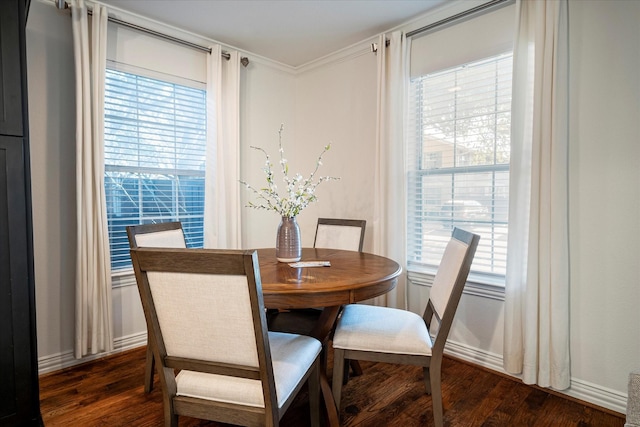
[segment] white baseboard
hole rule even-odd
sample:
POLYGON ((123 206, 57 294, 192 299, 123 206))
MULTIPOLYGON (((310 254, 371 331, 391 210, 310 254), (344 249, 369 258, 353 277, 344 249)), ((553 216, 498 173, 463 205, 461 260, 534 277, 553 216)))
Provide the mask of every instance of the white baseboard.
POLYGON ((61 353, 40 357, 38 360, 38 371, 39 375, 63 369, 69 367, 105 357, 106 356, 118 353, 142 346, 146 345, 147 341, 147 332, 144 332, 114 339, 114 348, 112 351, 86 356, 81 359, 75 359, 73 350, 61 353))
POLYGON ((628 394, 623 393, 581 380, 572 379, 570 388, 562 393, 577 399, 588 402, 601 407, 609 409, 622 414, 626 414, 627 400, 628 394))
MULTIPOLYGON (((623 414, 626 414, 627 394, 581 380, 572 378, 570 388, 566 390, 559 391, 555 390, 554 391, 585 402, 623 414)), ((445 348, 445 353, 462 360, 517 378, 518 377, 508 373, 503 369, 503 360, 502 355, 488 352, 459 343, 448 341, 445 348)))

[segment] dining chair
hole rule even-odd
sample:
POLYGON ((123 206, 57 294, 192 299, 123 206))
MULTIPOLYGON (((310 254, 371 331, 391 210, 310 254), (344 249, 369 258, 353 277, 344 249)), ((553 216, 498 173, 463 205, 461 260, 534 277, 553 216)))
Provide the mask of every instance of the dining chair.
MULTIPOLYGON (((357 251, 362 251, 366 226, 366 220, 323 218, 318 218, 314 240, 314 248, 320 248, 339 249, 357 251)), ((294 309, 279 311, 270 311, 269 316, 269 329, 285 332, 308 334, 313 328, 322 312, 322 308, 307 308, 305 309, 294 309)))
MULTIPOLYGON (((318 218, 314 240, 314 248, 323 248, 349 250, 362 252, 364 237, 366 226, 366 220, 323 218, 318 218)), ((323 308, 309 308, 305 309, 294 309, 283 311, 270 312, 269 324, 270 330, 277 330, 285 332, 302 333, 309 333, 317 321, 323 308)))
MULTIPOLYGON (((329 218, 318 218, 314 240, 314 248, 341 249, 362 252, 366 227, 366 220, 329 218)), ((269 311, 269 330, 303 334, 309 334, 317 323, 323 308, 307 308, 303 309, 294 309, 279 311, 269 311)), ((349 362, 355 375, 361 374, 362 370, 357 362, 349 362)), ((323 355, 323 366, 326 362, 326 351, 323 355)), ((348 377, 348 368, 344 378, 348 377)))
POLYGON ((343 219, 325 218, 318 218, 314 242, 314 248, 342 249, 362 252, 366 225, 366 220, 343 219))
MULTIPOLYGON (((126 227, 130 248, 145 247, 185 248, 187 248, 185 238, 181 222, 163 222, 161 223, 155 223, 135 225, 126 227)), ((147 342, 144 382, 144 390, 147 394, 153 389, 153 385, 155 368, 153 353, 149 344, 149 336, 147 342)), ((150 331, 149 326, 146 330, 150 331)))
POLYGON ((344 360, 348 359, 422 366, 427 393, 431 394, 434 418, 436 427, 443 427, 443 412, 441 388, 441 367, 444 347, 478 244, 480 236, 455 227, 448 243, 433 282, 426 308, 422 316, 406 310, 384 307, 359 304, 346 305, 337 323, 333 338, 334 360, 332 387, 335 402, 339 411, 343 382, 343 370, 344 360))
POLYGON ((319 357, 322 344, 313 337, 267 331, 257 251, 236 250, 151 248, 131 249, 131 257, 146 319, 151 329, 151 344, 157 364, 162 389, 165 426, 178 427, 178 416, 184 416, 224 423, 251 426, 278 426, 281 418, 302 387, 307 383, 312 427, 320 425, 320 410, 319 357))

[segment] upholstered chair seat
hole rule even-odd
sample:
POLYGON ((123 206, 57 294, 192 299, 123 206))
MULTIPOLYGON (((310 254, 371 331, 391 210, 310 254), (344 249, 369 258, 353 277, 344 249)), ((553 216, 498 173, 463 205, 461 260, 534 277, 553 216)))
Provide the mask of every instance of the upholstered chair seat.
POLYGON ((333 346, 339 348, 347 348, 360 351, 375 351, 387 353, 419 355, 430 356, 432 352, 432 342, 428 330, 422 317, 412 312, 393 308, 372 306, 361 304, 346 305, 342 313, 340 324, 340 329, 335 332, 333 339, 333 346))
MULTIPOLYGON (((269 332, 269 340, 278 407, 282 407, 286 401, 290 399, 298 384, 305 373, 304 367, 311 365, 320 352, 321 346, 318 340, 303 335, 273 332, 269 332)), ((176 376, 177 390, 177 396, 186 396, 215 401, 264 408, 264 401, 260 381, 183 370, 176 376)))

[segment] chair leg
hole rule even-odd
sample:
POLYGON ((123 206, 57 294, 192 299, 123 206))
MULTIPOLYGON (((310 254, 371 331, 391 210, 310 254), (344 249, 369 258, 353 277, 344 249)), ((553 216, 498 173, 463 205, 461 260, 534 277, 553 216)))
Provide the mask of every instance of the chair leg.
POLYGON ((430 371, 430 377, 431 394, 434 418, 434 425, 437 427, 443 427, 443 407, 441 387, 441 368, 440 363, 436 363, 437 367, 432 364, 430 371))
POLYGON ((347 384, 351 375, 351 373, 354 377, 362 375, 363 373, 362 369, 358 360, 346 359, 343 367, 344 371, 342 384, 345 385, 347 384))
POLYGON ((428 367, 424 367, 423 370, 424 381, 427 394, 431 396, 430 368, 428 367))
POLYGON ((332 384, 333 395, 335 403, 339 413, 340 409, 341 393, 343 382, 344 371, 345 363, 345 354, 344 350, 334 348, 334 362, 332 384))
POLYGON ((362 375, 363 372, 361 367, 359 361, 355 360, 349 360, 349 364, 353 373, 354 376, 357 376, 362 375))
POLYGON ((320 427, 320 368, 319 363, 316 363, 308 379, 309 401, 310 406, 311 426, 314 427, 320 427))
POLYGON ((346 385, 348 383, 350 375, 350 363, 346 363, 352 361, 346 358, 343 364, 343 376, 342 385, 346 385))
POLYGON ((165 427, 178 427, 178 416, 175 414, 171 414, 168 419, 165 419, 165 427))
POLYGON ((144 389, 145 393, 149 393, 153 388, 154 374, 155 366, 155 362, 152 349, 150 344, 148 341, 146 352, 145 370, 144 385, 144 389))
POLYGON ((323 343, 322 348, 320 355, 320 362, 321 368, 323 372, 327 372, 328 360, 328 349, 329 347, 327 343, 323 343))
POLYGON ((177 414, 175 413, 172 398, 170 397, 163 396, 163 401, 164 423, 164 427, 179 427, 179 419, 177 414))

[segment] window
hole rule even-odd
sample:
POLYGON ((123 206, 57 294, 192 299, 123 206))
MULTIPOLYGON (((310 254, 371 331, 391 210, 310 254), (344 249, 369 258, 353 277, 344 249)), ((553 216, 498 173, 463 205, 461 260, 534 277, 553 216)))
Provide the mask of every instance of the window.
POLYGON ((499 282, 500 277, 505 275, 508 217, 512 53, 508 52, 413 78, 410 83, 408 201, 408 260, 410 268, 435 268, 439 263, 453 228, 457 226, 482 235, 472 267, 472 274, 479 274, 489 283, 499 282))
POLYGON ((105 183, 108 225, 111 255, 111 267, 114 272, 131 267, 128 243, 125 226, 130 225, 180 220, 182 223, 188 247, 203 247, 203 228, 206 128, 206 92, 202 87, 197 88, 107 68, 106 75, 105 104, 105 183))

